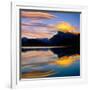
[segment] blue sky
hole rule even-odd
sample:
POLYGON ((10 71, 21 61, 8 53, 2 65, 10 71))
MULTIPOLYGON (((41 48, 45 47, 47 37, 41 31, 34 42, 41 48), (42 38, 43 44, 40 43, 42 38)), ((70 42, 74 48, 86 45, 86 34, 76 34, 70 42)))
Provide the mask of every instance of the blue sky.
POLYGON ((53 24, 57 22, 63 22, 61 21, 67 22, 73 25, 73 26, 80 27, 80 13, 73 12, 69 13, 71 12, 48 12, 56 16, 56 18, 54 18, 51 20, 44 20, 46 24, 47 22, 48 24, 51 23, 53 24))

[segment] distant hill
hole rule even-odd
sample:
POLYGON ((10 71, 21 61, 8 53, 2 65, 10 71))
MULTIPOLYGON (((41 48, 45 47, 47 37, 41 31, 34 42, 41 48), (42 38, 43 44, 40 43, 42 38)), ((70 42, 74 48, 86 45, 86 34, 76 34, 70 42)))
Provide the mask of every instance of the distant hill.
POLYGON ((23 39, 22 37, 22 46, 46 46, 50 45, 50 43, 48 39, 47 38, 41 39, 29 39, 24 37, 23 39))
POLYGON ((67 33, 59 32, 57 34, 50 39, 45 38, 39 39, 30 39, 23 37, 21 42, 22 44, 22 46, 76 46, 74 47, 79 46, 80 46, 80 34, 76 35, 76 34, 67 33))

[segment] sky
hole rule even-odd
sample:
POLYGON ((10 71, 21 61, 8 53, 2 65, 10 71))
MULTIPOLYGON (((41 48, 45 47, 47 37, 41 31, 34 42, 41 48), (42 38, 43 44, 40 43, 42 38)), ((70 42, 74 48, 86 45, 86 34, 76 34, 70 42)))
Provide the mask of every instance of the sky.
POLYGON ((50 39, 51 38, 59 32, 57 31, 60 31, 66 33, 71 33, 76 34, 80 33, 80 13, 78 12, 68 12, 52 11, 38 11, 32 10, 34 11, 30 10, 21 10, 20 14, 21 22, 20 21, 21 29, 21 37, 26 37, 30 39, 31 38, 35 39, 38 38, 46 38, 50 39))

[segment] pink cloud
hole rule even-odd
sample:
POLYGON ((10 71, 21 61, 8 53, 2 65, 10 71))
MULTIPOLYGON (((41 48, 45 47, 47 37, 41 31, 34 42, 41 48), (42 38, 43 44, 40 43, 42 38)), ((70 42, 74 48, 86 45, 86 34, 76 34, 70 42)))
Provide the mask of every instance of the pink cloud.
POLYGON ((44 12, 39 12, 35 11, 37 12, 33 11, 35 12, 27 11, 22 11, 21 13, 21 17, 31 18, 35 19, 33 18, 44 19, 50 19, 55 18, 55 16, 51 14, 44 12))

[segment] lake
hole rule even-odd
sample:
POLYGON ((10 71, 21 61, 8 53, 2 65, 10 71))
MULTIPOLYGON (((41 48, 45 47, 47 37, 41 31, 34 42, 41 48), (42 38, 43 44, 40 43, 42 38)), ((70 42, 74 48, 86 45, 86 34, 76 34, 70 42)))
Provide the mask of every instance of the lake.
POLYGON ((21 76, 20 74, 21 78, 21 79, 38 78, 53 77, 63 77, 76 76, 80 76, 80 54, 79 50, 78 50, 73 47, 53 47, 39 48, 36 47, 32 48, 22 48, 21 51, 22 49, 21 54, 21 60, 20 62, 21 66, 20 70, 21 76))

